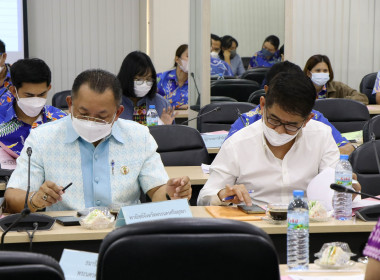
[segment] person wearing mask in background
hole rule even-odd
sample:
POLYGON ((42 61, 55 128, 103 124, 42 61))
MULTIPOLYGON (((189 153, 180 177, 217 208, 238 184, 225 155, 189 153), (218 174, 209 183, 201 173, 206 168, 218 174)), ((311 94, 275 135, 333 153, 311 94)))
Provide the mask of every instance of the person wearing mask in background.
POLYGON ((277 63, 281 61, 281 57, 279 52, 278 50, 280 42, 279 38, 278 37, 274 35, 270 35, 265 39, 261 50, 255 53, 250 60, 248 69, 258 67, 270 67, 277 63))
POLYGON ((169 102, 160 95, 156 93, 157 89, 157 78, 155 69, 149 56, 142 52, 138 51, 134 51, 127 55, 124 60, 117 76, 120 82, 123 91, 122 104, 125 110, 121 113, 120 118, 131 120, 138 122, 141 124, 146 125, 146 114, 150 105, 155 105, 155 108, 158 113, 163 124, 171 124, 174 122, 175 116, 174 108, 170 106, 169 102))
POLYGON ((6 51, 6 47, 3 41, 0 40, 0 107, 4 104, 11 103, 13 100, 13 96, 9 91, 10 86, 12 86, 11 76, 10 71, 10 65, 6 63, 7 55, 6 51))
POLYGON ((214 34, 211 34, 211 38, 210 69, 210 75, 219 77, 220 75, 223 76, 233 76, 232 70, 230 66, 224 61, 218 58, 218 53, 220 52, 221 46, 221 41, 220 37, 214 34))
POLYGON ((221 38, 221 49, 219 53, 219 57, 222 61, 223 60, 229 64, 232 70, 234 76, 241 76, 245 71, 243 63, 240 56, 237 53, 238 41, 234 38, 232 36, 226 35, 221 38))
MULTIPOLYGON (((341 154, 351 154, 355 149, 352 143, 351 143, 344 137, 341 134, 324 116, 320 111, 312 110, 313 115, 312 119, 316 120, 327 125, 331 128, 332 135, 339 149, 341 154)), ((257 121, 262 119, 262 110, 259 104, 258 106, 246 113, 241 114, 237 119, 232 125, 228 135, 226 139, 233 135, 233 134, 247 126, 252 124, 257 121)), ((275 76, 279 73, 285 72, 288 73, 303 73, 300 67, 288 61, 284 61, 276 64, 271 67, 267 73, 266 77, 267 83, 264 87, 265 92, 269 91, 268 90, 268 85, 275 76)))
POLYGON ((324 55, 318 54, 310 57, 307 61, 303 70, 306 75, 310 78, 314 85, 316 90, 318 99, 331 98, 343 98, 355 100, 363 103, 368 105, 368 99, 366 95, 355 90, 351 88, 347 85, 341 82, 333 81, 334 75, 332 67, 329 58, 324 55))
POLYGON ((166 99, 168 100, 172 107, 174 107, 177 109, 188 109, 188 69, 189 71, 188 62, 188 44, 183 44, 177 48, 175 55, 174 69, 161 73, 157 74, 157 85, 158 93, 166 99))
POLYGON ((374 95, 376 95, 376 103, 379 104, 380 104, 380 70, 377 74, 376 79, 372 93, 374 95))
POLYGON ((13 85, 8 89, 14 97, 12 103, 3 104, 0 108, 0 145, 6 149, 10 149, 14 153, 19 155, 29 134, 31 129, 36 127, 44 123, 51 122, 66 116, 64 112, 59 109, 52 106, 46 105, 48 93, 51 87, 51 71, 46 63, 40 59, 23 59, 19 60, 12 65, 10 71, 13 85))

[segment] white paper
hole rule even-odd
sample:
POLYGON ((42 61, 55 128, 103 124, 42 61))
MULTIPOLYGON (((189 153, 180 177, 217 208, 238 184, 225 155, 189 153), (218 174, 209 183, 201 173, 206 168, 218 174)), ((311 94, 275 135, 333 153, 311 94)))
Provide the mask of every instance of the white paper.
POLYGON ((370 199, 366 199, 358 200, 358 201, 355 199, 352 204, 352 208, 359 208, 369 206, 380 204, 380 201, 378 200, 370 199))
POLYGON ((210 165, 204 164, 202 163, 201 167, 204 174, 209 174, 209 171, 210 165))
POLYGON ((66 280, 96 280, 96 274, 98 254, 96 253, 81 251, 66 249, 64 249, 59 263, 64 273, 66 280))
POLYGON ((16 159, 15 159, 12 157, 5 151, 1 148, 0 149, 0 159, 1 169, 10 169, 14 170, 16 167, 16 159))
POLYGON ((325 169, 315 177, 311 180, 307 188, 307 196, 308 200, 317 200, 325 207, 327 211, 333 210, 332 204, 332 200, 334 192, 330 187, 331 184, 335 182, 335 169, 329 167, 325 169))
MULTIPOLYGON (((289 275, 290 278, 294 280, 363 280, 364 278, 364 274, 357 274, 359 275, 345 276, 309 276, 293 275, 289 275)), ((343 270, 342 270, 341 272, 347 272, 343 270)))

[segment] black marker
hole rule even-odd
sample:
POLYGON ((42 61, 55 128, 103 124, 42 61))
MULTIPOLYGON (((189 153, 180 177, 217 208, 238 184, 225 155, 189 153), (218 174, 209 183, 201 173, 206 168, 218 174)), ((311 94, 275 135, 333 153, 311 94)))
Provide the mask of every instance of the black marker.
POLYGON ((63 192, 72 185, 72 182, 70 183, 65 187, 62 189, 63 192))

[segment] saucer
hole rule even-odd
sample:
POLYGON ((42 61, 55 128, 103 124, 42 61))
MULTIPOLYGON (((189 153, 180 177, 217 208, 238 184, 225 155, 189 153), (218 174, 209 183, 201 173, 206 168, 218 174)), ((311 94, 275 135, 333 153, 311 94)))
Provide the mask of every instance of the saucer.
POLYGON ((274 220, 266 216, 265 216, 261 218, 262 220, 267 222, 271 224, 280 225, 285 225, 287 224, 287 220, 274 220))

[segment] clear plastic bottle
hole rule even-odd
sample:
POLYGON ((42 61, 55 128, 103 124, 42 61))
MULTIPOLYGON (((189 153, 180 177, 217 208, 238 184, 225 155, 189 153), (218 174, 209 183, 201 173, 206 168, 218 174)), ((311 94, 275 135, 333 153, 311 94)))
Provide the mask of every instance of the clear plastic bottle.
POLYGON ((288 209, 287 218, 288 222, 287 237, 287 265, 290 270, 307 270, 309 262, 309 219, 308 206, 307 202, 304 197, 304 191, 300 190, 293 190, 293 199, 290 203, 288 209))
POLYGON ((146 117, 147 126, 157 126, 158 124, 158 119, 159 117, 157 112, 155 108, 155 105, 150 105, 146 117))
POLYGON ((217 79, 218 80, 224 80, 224 77, 222 73, 219 73, 217 79))
MULTIPOLYGON (((340 220, 350 220, 352 217, 352 194, 334 191, 333 202, 334 215, 335 219, 340 220)), ((348 161, 349 155, 340 155, 340 160, 336 166, 335 171, 335 180, 336 184, 342 185, 348 188, 352 188, 352 168, 350 162, 348 161)))

